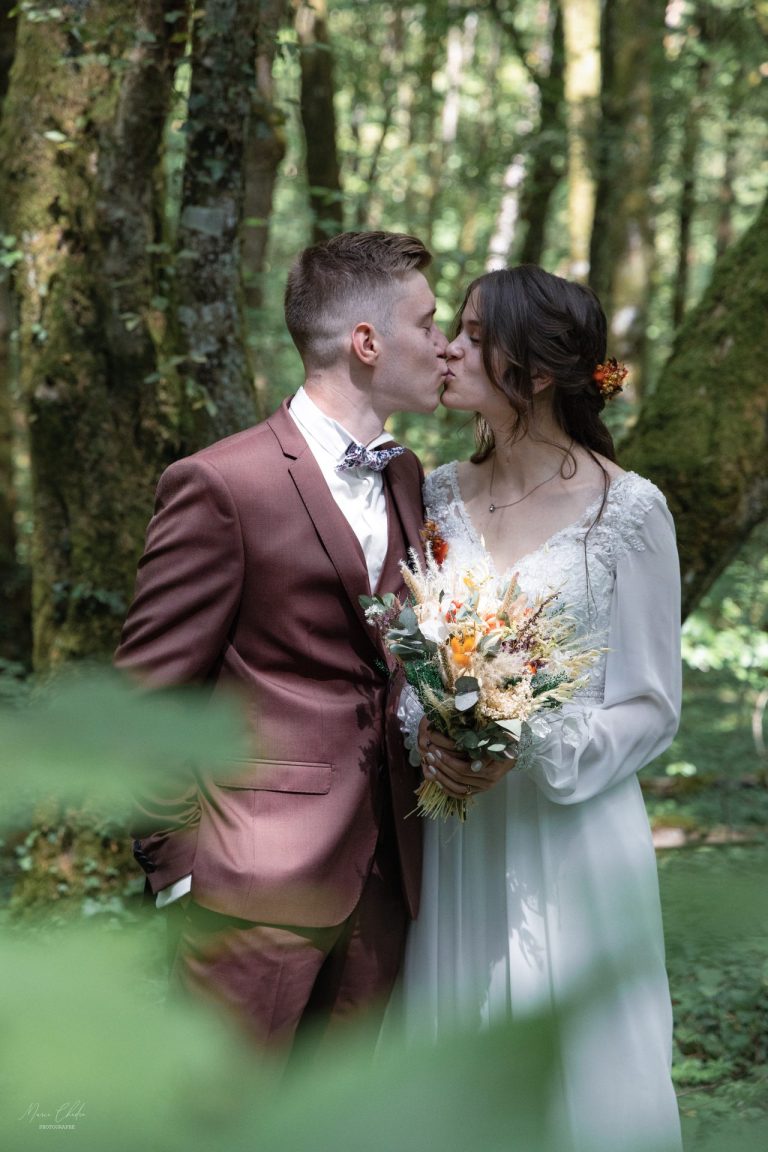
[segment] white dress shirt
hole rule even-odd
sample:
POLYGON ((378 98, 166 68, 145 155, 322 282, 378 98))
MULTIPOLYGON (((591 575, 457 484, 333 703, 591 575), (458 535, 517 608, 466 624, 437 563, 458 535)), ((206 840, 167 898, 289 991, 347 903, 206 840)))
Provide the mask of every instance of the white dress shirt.
MULTIPOLYGON (((334 500, 358 539, 365 557, 371 591, 375 589, 385 561, 388 544, 386 499, 382 473, 360 468, 347 469, 342 472, 335 471, 350 443, 359 443, 342 425, 322 412, 301 386, 289 406, 289 413, 304 437, 327 483, 334 500)), ((391 436, 383 432, 365 446, 372 449, 391 440, 391 436)))
MULTIPOLYGON (((335 471, 351 442, 358 442, 340 423, 328 416, 312 401, 304 388, 300 387, 290 403, 289 412, 317 462, 334 500, 360 542, 367 568, 371 593, 375 589, 384 564, 388 545, 387 507, 382 473, 360 468, 347 469, 342 472, 335 471)), ((163 908, 190 892, 192 878, 190 874, 156 893, 156 907, 163 908)), ((365 446, 372 449, 392 439, 387 433, 383 432, 365 446)))

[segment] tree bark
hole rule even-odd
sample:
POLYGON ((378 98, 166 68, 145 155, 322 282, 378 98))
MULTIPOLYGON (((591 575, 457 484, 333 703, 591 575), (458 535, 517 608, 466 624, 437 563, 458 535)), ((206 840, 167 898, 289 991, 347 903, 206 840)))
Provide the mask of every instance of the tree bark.
POLYGON ((569 275, 575 278, 586 278, 589 270, 589 248, 594 212, 595 197, 593 141, 600 93, 600 0, 568 0, 563 9, 565 56, 565 92, 567 107, 568 145, 568 223, 570 247, 569 275))
POLYGON ((488 245, 488 256, 485 263, 486 271, 504 269, 511 261, 511 253, 518 229, 520 213, 520 200, 526 177, 526 158, 521 152, 516 154, 506 168, 503 180, 503 193, 496 217, 494 229, 488 245))
POLYGON ((17 5, 17 0, 0 0, 0 109, 7 90, 10 73, 15 53, 17 22, 16 15, 12 15, 17 5))
POLYGON ((551 200, 566 168, 567 138, 564 116, 565 104, 565 56, 562 6, 559 0, 555 0, 552 28, 551 59, 548 73, 538 73, 537 80, 540 96, 540 121, 535 140, 531 142, 532 157, 520 208, 522 239, 516 258, 522 263, 541 263, 551 200))
MULTIPOLYGON (((13 380, 13 360, 11 352, 11 338, 14 327, 14 308, 10 285, 10 272, 16 257, 16 243, 8 233, 5 214, 0 204, 0 240, 7 237, 0 247, 0 375, 0 598, 5 608, 0 615, 0 660, 26 666, 31 657, 30 575, 19 562, 17 548, 14 452, 16 439, 12 394, 13 380)), ((16 0, 0 0, 0 120, 15 52, 17 20, 9 16, 16 0)))
POLYGON ((336 141, 334 62, 327 26, 327 6, 325 0, 300 0, 296 5, 296 28, 300 46, 301 84, 300 108, 306 148, 306 163, 312 225, 313 242, 320 242, 343 229, 343 203, 340 170, 336 141))
POLYGON ((692 254, 691 233, 696 204, 696 167, 701 137, 702 106, 711 71, 711 65, 708 58, 702 55, 697 58, 695 69, 695 89, 685 114, 680 162, 682 177, 678 214, 677 266, 674 284, 672 310, 672 322, 675 329, 680 326, 686 311, 692 254))
POLYGON ((183 449, 189 451, 255 423, 258 413, 245 332, 244 297, 242 278, 242 243, 246 150, 257 54, 258 9, 253 0, 208 0, 193 25, 186 163, 184 172, 173 307, 176 346, 188 404, 183 430, 183 449))
POLYGON ((3 606, 0 616, 0 660, 27 667, 31 661, 31 588, 29 571, 19 560, 17 548, 16 513, 17 505, 15 483, 14 450, 17 439, 16 418, 12 396, 12 378, 11 333, 14 327, 12 298, 7 279, 0 268, 0 601, 3 606))
POLYGON ((274 192, 278 171, 286 150, 283 114, 274 100, 273 69, 277 33, 288 17, 287 0, 260 0, 257 32, 256 77, 245 144, 244 227, 242 237, 242 268, 245 304, 257 418, 267 416, 269 406, 269 388, 259 351, 261 343, 258 337, 263 325, 264 275, 274 192))
POLYGON ((14 280, 19 302, 20 385, 29 409, 34 528, 32 541, 34 664, 40 670, 77 656, 105 656, 112 651, 129 596, 156 475, 174 449, 168 397, 158 393, 152 378, 157 369, 153 330, 163 325, 154 288, 151 248, 157 237, 158 214, 152 192, 171 86, 164 3, 146 0, 129 10, 116 0, 96 0, 88 5, 55 7, 47 20, 20 18, 16 60, 0 129, 0 168, 8 221, 24 252, 14 280))
POLYGON ((709 288, 683 324, 655 392, 644 403, 640 420, 620 451, 621 463, 653 479, 667 495, 676 522, 682 570, 684 615, 690 613, 757 524, 768 517, 768 385, 764 368, 768 355, 768 326, 764 323, 768 301, 768 200, 750 229, 716 265, 709 288))
POLYGON ((665 8, 665 0, 607 0, 603 10, 601 54, 603 75, 600 129, 598 137, 596 206, 591 241, 589 282, 600 298, 607 315, 612 353, 630 363, 633 394, 639 399, 646 360, 648 306, 654 267, 654 232, 648 190, 653 182, 654 154, 653 80, 663 65, 662 48, 665 8))
POLYGON ((284 116, 275 103, 272 71, 275 54, 277 33, 287 17, 287 0, 261 0, 257 32, 256 77, 245 145, 245 179, 244 208, 245 226, 242 251, 246 306, 257 311, 264 304, 262 279, 269 233, 269 222, 272 211, 274 189, 279 166, 285 154, 284 116))
POLYGON ((725 126, 723 173, 718 192, 718 210, 716 234, 716 258, 718 259, 726 252, 733 242, 734 236, 733 210, 735 202, 734 184, 737 172, 736 155, 738 136, 734 125, 736 114, 735 106, 732 110, 733 117, 725 126))
POLYGON ((454 13, 440 0, 425 0, 422 25, 424 40, 424 48, 409 79, 411 88, 408 110, 408 162, 406 170, 405 220, 419 220, 419 235, 429 249, 433 248, 433 230, 439 194, 440 172, 440 124, 441 106, 435 84, 435 77, 445 57, 445 43, 454 13))

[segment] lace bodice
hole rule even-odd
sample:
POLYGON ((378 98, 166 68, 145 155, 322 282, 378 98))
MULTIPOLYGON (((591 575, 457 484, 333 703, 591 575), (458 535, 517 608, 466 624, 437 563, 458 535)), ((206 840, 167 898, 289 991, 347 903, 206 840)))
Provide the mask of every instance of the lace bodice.
MULTIPOLYGON (((579 632, 591 647, 605 645, 609 630, 612 596, 618 561, 627 551, 645 549, 644 526, 649 511, 657 502, 666 507, 663 495, 651 482, 632 472, 626 472, 611 482, 601 518, 595 522, 602 498, 597 498, 577 520, 554 534, 538 548, 521 558, 515 566, 520 587, 530 597, 557 590, 561 602, 577 622, 579 632)), ((495 572, 494 566, 469 516, 460 493, 456 461, 436 469, 425 481, 425 500, 427 515, 436 521, 456 563, 462 566, 475 563, 481 555, 495 572)), ((603 700, 606 654, 593 667, 588 684, 577 696, 582 700, 603 700)), ((508 577, 508 573, 497 573, 500 579, 508 577)))

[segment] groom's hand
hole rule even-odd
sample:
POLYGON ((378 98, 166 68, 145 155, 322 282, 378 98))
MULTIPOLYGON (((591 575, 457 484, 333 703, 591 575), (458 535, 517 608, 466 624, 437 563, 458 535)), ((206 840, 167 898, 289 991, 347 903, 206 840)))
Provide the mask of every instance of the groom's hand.
POLYGON ((454 742, 448 737, 432 729, 425 716, 420 723, 418 741, 424 779, 438 783, 448 795, 459 798, 490 789, 514 767, 515 759, 505 760, 479 759, 470 761, 469 757, 459 752, 454 742))

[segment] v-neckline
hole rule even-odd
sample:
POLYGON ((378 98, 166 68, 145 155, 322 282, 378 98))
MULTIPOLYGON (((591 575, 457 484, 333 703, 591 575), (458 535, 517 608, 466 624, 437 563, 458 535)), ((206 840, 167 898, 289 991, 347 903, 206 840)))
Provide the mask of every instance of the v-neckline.
MULTIPOLYGON (((483 551, 494 573, 500 575, 494 559, 487 548, 470 515, 461 493, 458 475, 458 461, 454 460, 449 463, 449 476, 454 499, 468 535, 474 545, 483 551)), ((505 572, 516 570, 525 562, 538 555, 560 537, 583 526, 587 520, 595 514, 602 503, 603 497, 599 496, 590 502, 580 516, 553 533, 535 548, 525 553, 506 568, 505 572)), ((606 502, 614 495, 618 486, 636 473, 627 471, 610 481, 605 496, 606 502)))

